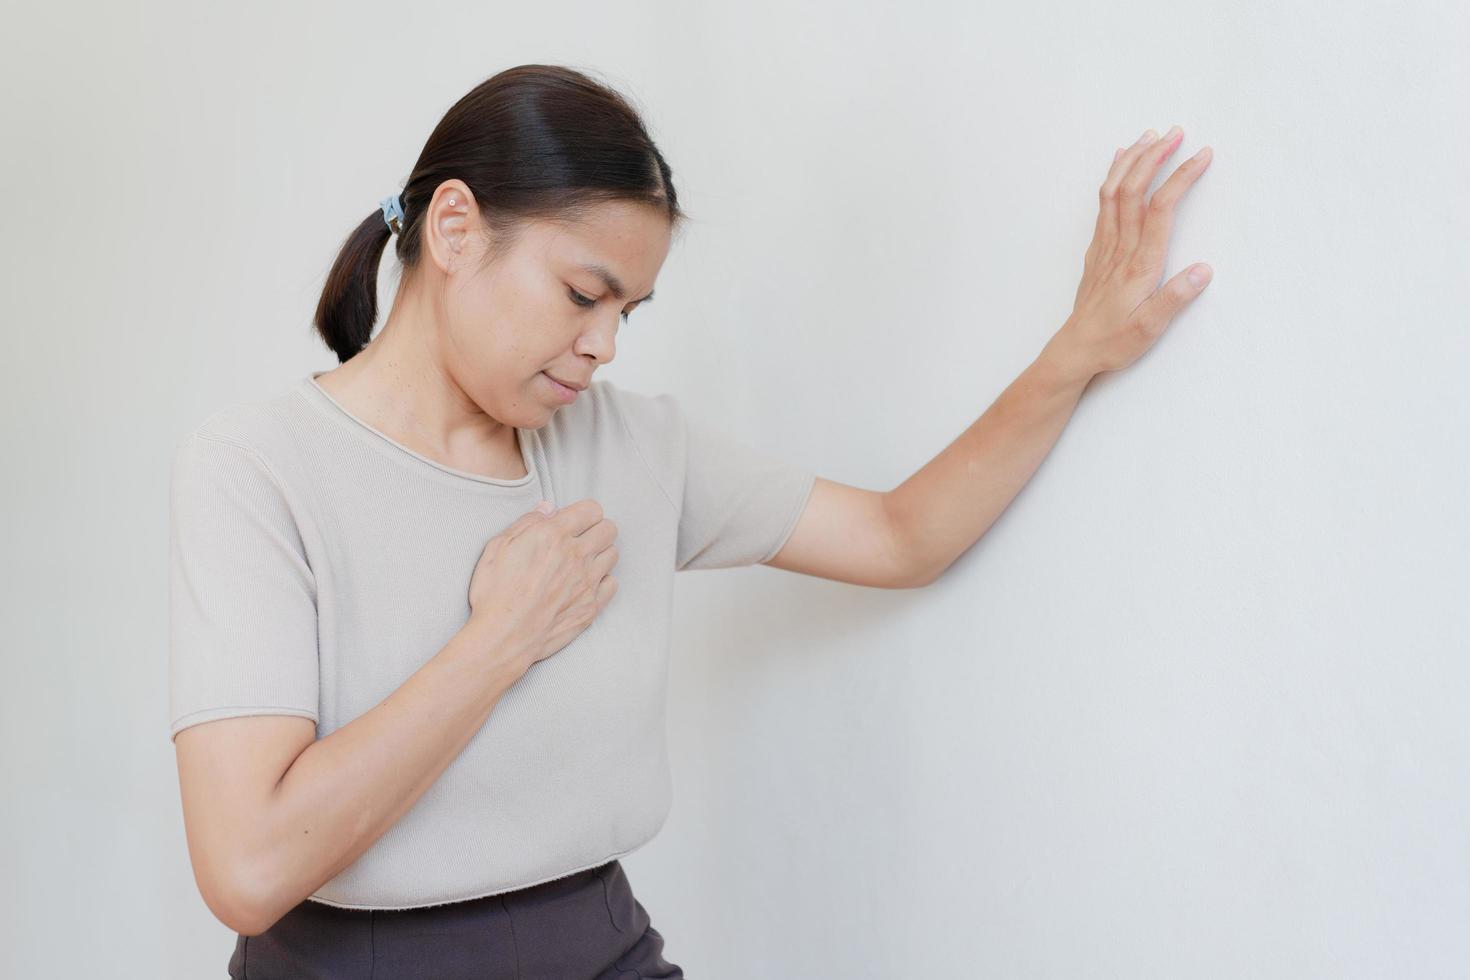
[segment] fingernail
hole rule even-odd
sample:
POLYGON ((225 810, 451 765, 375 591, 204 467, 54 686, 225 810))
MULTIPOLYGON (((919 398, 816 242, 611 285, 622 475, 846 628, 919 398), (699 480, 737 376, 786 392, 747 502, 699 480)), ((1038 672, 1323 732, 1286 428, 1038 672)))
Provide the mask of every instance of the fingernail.
POLYGON ((1201 265, 1193 267, 1188 273, 1187 277, 1191 283, 1198 287, 1206 284, 1210 278, 1210 270, 1205 266, 1201 265))
POLYGON ((1142 145, 1150 142, 1158 136, 1151 127, 1150 129, 1146 130, 1135 145, 1142 145))
POLYGON ((1181 128, 1177 124, 1165 133, 1164 139, 1166 142, 1181 132, 1181 128))

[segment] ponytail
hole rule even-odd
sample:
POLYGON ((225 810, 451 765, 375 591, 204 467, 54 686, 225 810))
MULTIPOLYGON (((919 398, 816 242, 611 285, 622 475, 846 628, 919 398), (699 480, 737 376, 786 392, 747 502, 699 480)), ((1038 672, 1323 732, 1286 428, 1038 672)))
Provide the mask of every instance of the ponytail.
POLYGON ((340 363, 344 363, 367 345, 377 316, 377 275, 385 245, 393 234, 380 211, 376 210, 355 228, 344 243, 328 275, 314 318, 314 325, 327 346, 335 352, 340 363))

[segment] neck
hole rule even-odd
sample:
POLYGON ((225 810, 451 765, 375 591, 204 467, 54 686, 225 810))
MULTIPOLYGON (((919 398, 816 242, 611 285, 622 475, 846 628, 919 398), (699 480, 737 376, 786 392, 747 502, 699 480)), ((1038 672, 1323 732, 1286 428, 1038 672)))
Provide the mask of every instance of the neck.
POLYGON ((421 291, 401 287, 383 327, 357 355, 317 379, 338 401, 378 429, 434 458, 447 459, 499 451, 512 456, 518 453, 514 428, 489 416, 466 394, 445 367, 442 321, 433 307, 419 298, 421 291))

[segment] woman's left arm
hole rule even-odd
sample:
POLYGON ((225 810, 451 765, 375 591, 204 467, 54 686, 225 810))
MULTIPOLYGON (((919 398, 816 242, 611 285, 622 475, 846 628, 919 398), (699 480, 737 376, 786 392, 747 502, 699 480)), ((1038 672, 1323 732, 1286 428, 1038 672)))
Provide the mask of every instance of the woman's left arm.
POLYGON ((885 588, 914 588, 929 584, 991 525, 1029 479, 1058 438, 1092 375, 1055 346, 1051 345, 1001 394, 985 413, 933 459, 896 488, 885 494, 818 478, 797 525, 782 548, 765 565, 855 584, 885 588))
POLYGON ((1137 144, 1119 151, 1099 192, 1099 215, 1071 316, 1034 361, 975 422, 926 465, 890 492, 870 491, 818 478, 801 519, 781 550, 766 565, 879 588, 913 588, 931 583, 989 529, 1028 481, 1057 440, 1092 376, 1126 368, 1154 344, 1178 312, 1200 294, 1213 275, 1208 265, 1194 264, 1160 285, 1176 203, 1210 163, 1213 154, 1208 146, 1179 167, 1145 204, 1144 195, 1163 161, 1176 150, 1183 133, 1176 126, 1160 141, 1150 129, 1137 144))

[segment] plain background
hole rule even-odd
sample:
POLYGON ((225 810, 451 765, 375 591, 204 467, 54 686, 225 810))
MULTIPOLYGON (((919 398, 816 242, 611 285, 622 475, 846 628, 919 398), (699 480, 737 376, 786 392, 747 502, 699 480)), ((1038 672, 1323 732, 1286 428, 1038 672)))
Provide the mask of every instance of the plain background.
POLYGON ((971 424, 1069 315, 1113 149, 1179 122, 1186 138, 1155 184, 1206 143, 1215 162, 1178 211, 1167 274, 1206 260, 1216 280, 1133 368, 1094 380, 1052 454, 993 529, 928 590, 879 591, 757 567, 680 576, 669 712, 676 802, 661 835, 624 861, 634 888, 689 977, 1464 977, 1470 957, 1470 669, 1467 265, 1467 9, 1459 3, 1200 5, 1133 1, 1116 4, 307 4, 33 4, 8 11, 3 96, 5 570, 0 974, 17 977, 222 978, 234 937, 199 900, 188 863, 166 715, 166 495, 170 447, 205 414, 336 365, 308 328, 322 279, 345 233, 400 187, 433 124, 472 85, 516 63, 563 63, 598 73, 641 108, 694 221, 661 270, 657 302, 631 316, 606 375, 635 390, 676 392, 690 409, 831 479, 876 490, 895 487, 971 424))

